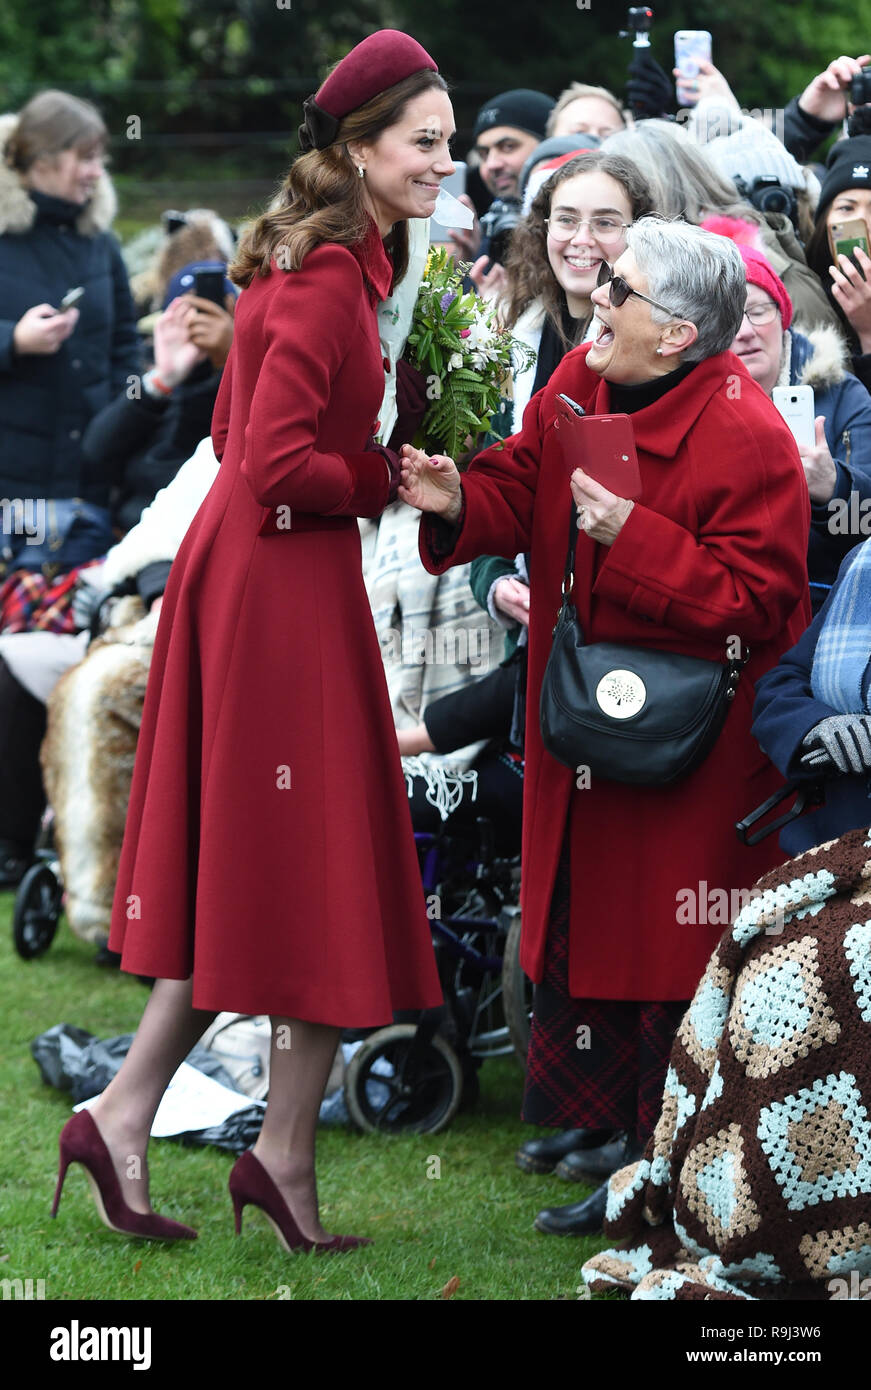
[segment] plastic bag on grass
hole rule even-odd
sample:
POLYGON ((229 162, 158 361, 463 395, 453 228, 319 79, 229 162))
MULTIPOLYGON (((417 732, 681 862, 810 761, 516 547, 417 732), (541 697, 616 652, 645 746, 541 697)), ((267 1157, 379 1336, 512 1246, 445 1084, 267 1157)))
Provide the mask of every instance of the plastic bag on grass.
MULTIPOLYGON (((71 1094, 75 1104, 101 1094, 120 1067, 133 1039, 132 1033, 102 1040, 77 1026, 61 1023, 39 1035, 30 1045, 44 1082, 71 1094)), ((253 1145, 261 1128, 263 1105, 247 1103, 219 1124, 207 1128, 182 1132, 172 1137, 185 1144, 212 1145, 238 1154, 253 1145)), ((189 1065, 241 1096, 231 1077, 212 1052, 198 1045, 185 1058, 189 1065)))

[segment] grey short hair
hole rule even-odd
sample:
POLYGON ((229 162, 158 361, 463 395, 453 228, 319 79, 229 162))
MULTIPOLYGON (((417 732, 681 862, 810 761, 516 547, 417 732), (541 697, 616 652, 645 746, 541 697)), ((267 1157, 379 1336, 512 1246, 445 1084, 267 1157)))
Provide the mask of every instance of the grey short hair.
MULTIPOLYGON (((626 232, 626 242, 647 282, 649 296, 673 311, 673 316, 693 323, 698 331, 698 339, 681 355, 684 362, 699 362, 729 348, 740 328, 746 301, 746 274, 743 260, 734 241, 679 219, 667 220, 653 215, 637 220, 626 232)), ((669 322, 669 315, 651 306, 651 317, 658 323, 669 322)))
POLYGON ((669 218, 680 217, 698 225, 711 215, 739 217, 760 226, 764 218, 757 210, 742 200, 734 183, 719 171, 707 151, 696 145, 680 125, 656 118, 642 121, 631 129, 619 131, 607 137, 602 146, 605 150, 634 160, 644 171, 652 190, 654 207, 658 213, 669 218))

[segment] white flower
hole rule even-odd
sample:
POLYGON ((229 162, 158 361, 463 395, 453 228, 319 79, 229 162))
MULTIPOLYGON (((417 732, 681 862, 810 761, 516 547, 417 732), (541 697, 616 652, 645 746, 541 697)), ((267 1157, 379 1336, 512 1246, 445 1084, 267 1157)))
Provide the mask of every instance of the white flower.
POLYGON ((489 324, 486 319, 478 317, 470 326, 469 333, 464 341, 468 350, 473 352, 486 351, 490 349, 494 336, 489 324))
POLYGON ((479 371, 484 371, 489 364, 498 361, 498 350, 493 344, 484 344, 472 353, 472 360, 474 368, 479 371))
POLYGON ((447 365, 447 370, 450 371, 462 368, 464 364, 464 359, 462 354, 458 352, 454 352, 449 359, 447 365))

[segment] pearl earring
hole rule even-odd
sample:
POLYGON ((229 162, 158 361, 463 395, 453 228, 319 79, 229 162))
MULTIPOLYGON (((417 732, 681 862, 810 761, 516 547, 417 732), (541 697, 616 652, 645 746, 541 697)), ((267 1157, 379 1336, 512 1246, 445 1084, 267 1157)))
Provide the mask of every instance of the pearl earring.
POLYGON ((358 164, 357 170, 359 177, 362 179, 364 176, 365 171, 364 166, 358 164))
POLYGON ((662 349, 661 347, 657 347, 656 352, 657 355, 662 355, 662 349))

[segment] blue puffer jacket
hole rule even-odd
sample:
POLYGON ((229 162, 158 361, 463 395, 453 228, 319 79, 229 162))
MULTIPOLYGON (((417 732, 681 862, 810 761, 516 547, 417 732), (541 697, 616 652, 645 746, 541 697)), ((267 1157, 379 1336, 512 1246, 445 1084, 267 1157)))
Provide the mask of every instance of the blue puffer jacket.
MULTIPOLYGON (((25 189, 18 175, 0 160, 0 498, 83 498, 104 507, 109 505, 109 468, 95 469, 84 460, 80 441, 90 420, 126 387, 128 377, 141 371, 141 348, 126 273, 116 238, 108 230, 115 207, 114 195, 105 173, 86 208, 25 189), (55 354, 16 356, 12 336, 16 324, 29 307, 45 302, 57 306, 66 292, 76 286, 84 287, 76 328, 55 354)), ((8 138, 10 117, 0 118, 0 150, 8 138)))
POLYGON ((811 385, 815 395, 815 416, 824 415, 826 440, 838 472, 832 500, 820 506, 813 506, 808 556, 810 588, 814 612, 822 605, 837 575, 842 559, 853 547, 871 534, 871 394, 847 369, 847 351, 837 331, 824 325, 805 334, 790 329, 786 335, 791 341, 788 376, 785 365, 778 385, 811 385))

